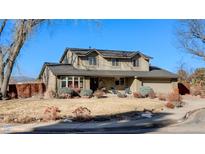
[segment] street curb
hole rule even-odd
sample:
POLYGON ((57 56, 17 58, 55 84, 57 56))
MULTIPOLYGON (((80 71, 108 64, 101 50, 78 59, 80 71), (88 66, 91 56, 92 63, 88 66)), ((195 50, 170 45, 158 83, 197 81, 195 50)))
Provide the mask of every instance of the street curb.
MULTIPOLYGON (((139 130, 142 129, 156 129, 168 126, 180 124, 188 121, 192 115, 198 111, 205 109, 205 108, 200 108, 198 109, 192 110, 188 112, 181 118, 177 120, 168 119, 166 120, 157 121, 149 123, 136 125, 117 126, 111 127, 90 128, 68 128, 64 127, 50 128, 46 128, 47 126, 44 128, 43 128, 44 126, 35 127, 31 130, 33 131, 26 131, 26 129, 23 133, 23 131, 15 132, 21 134, 26 133, 30 134, 31 133, 37 134, 62 133, 84 133, 89 132, 93 133, 104 132, 109 131, 115 133, 113 132, 118 131, 121 129, 128 129, 126 130, 133 129, 139 130)), ((11 131, 11 133, 16 133, 13 131, 11 131)))
POLYGON ((51 130, 52 129, 44 128, 35 128, 36 131, 42 133, 62 132, 77 133, 82 133, 91 132, 93 133, 101 131, 106 133, 106 131, 112 131, 116 129, 151 129, 149 128, 155 129, 160 128, 177 124, 180 124, 186 122, 192 115, 198 111, 205 109, 205 108, 200 108, 198 109, 197 109, 187 112, 181 119, 177 120, 173 120, 169 119, 160 121, 147 124, 139 125, 134 126, 134 125, 127 126, 111 127, 92 128, 67 128, 69 129, 61 128, 55 128, 51 130))

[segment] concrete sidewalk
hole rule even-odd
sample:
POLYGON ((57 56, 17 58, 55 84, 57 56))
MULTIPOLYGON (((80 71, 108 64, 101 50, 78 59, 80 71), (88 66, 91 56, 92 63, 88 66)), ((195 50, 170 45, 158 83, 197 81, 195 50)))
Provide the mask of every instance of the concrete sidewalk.
POLYGON ((125 129, 129 130, 130 128, 135 129, 155 128, 159 128, 167 126, 172 124, 176 124, 178 122, 182 122, 187 112, 198 109, 203 108, 205 108, 205 100, 197 97, 193 97, 187 96, 183 98, 186 103, 184 107, 175 109, 166 109, 161 113, 156 115, 151 118, 145 118, 138 120, 113 120, 101 122, 64 122, 58 121, 46 123, 41 123, 18 125, 0 125, 0 133, 72 133, 101 132, 105 131, 104 132, 113 130, 125 129))

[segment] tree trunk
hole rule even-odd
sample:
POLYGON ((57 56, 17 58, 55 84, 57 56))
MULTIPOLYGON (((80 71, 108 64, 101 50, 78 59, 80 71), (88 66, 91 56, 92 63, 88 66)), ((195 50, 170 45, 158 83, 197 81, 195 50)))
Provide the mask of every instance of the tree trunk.
POLYGON ((5 73, 2 85, 1 89, 2 97, 5 98, 6 98, 7 93, 7 89, 9 82, 9 81, 11 74, 13 66, 13 62, 9 62, 6 69, 6 73, 5 73))
MULTIPOLYGON (((5 61, 3 58, 2 52, 0 52, 0 78, 1 90, 2 97, 3 99, 6 98, 7 94, 7 90, 9 83, 14 64, 18 55, 19 55, 21 49, 25 42, 28 35, 32 32, 33 28, 45 20, 43 19, 37 19, 39 20, 34 19, 30 19, 26 20, 18 20, 15 31, 15 36, 13 41, 10 46, 8 56, 5 61)), ((6 20, 5 23, 2 25, 5 26, 6 20)))
POLYGON ((22 21, 20 27, 19 25, 19 29, 17 29, 17 33, 18 33, 16 40, 15 39, 14 43, 11 48, 9 58, 8 56, 8 61, 6 67, 5 66, 6 71, 3 78, 3 81, 1 89, 2 97, 3 99, 6 98, 7 94, 7 90, 9 83, 10 78, 13 68, 13 66, 16 60, 16 58, 18 55, 24 43, 25 39, 27 35, 25 32, 24 25, 24 21, 22 21))
POLYGON ((4 65, 3 58, 3 54, 0 48, 0 89, 2 86, 4 75, 4 65))

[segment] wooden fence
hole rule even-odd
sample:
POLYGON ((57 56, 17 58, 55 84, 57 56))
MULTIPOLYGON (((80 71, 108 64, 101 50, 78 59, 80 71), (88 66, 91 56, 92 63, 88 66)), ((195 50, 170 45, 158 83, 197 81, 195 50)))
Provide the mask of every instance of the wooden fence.
POLYGON ((45 91, 45 85, 42 83, 23 83, 19 84, 10 84, 9 87, 8 93, 11 97, 20 98, 26 98, 31 97, 37 95, 43 95, 43 94, 45 91))

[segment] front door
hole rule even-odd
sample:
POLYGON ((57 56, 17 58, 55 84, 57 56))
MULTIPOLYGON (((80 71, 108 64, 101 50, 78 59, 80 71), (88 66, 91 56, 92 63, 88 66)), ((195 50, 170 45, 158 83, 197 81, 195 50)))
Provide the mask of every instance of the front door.
POLYGON ((98 86, 98 78, 90 78, 90 89, 94 90, 93 91, 97 90, 98 86))

